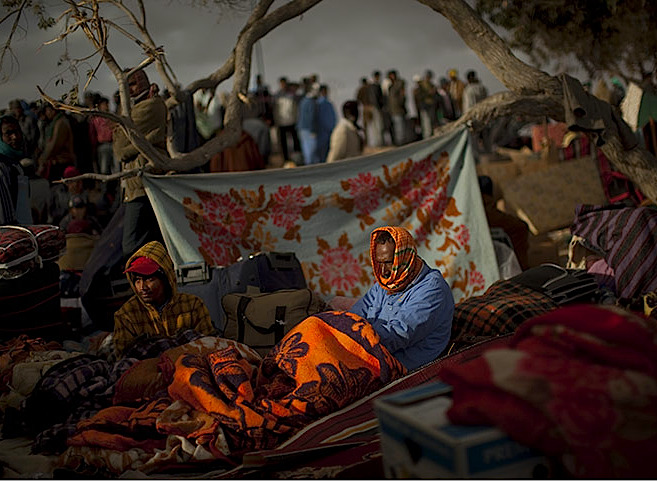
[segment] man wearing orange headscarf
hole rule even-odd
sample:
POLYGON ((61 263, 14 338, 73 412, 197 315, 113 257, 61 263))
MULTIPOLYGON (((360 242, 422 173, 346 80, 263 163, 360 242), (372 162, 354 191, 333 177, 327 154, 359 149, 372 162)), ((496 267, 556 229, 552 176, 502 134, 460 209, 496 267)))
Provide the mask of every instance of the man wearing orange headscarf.
POLYGON ((439 270, 430 268, 417 253, 415 242, 411 234, 405 228, 388 226, 377 228, 372 232, 370 240, 370 254, 373 269, 377 282, 349 311, 368 320, 380 336, 382 344, 410 371, 437 358, 447 346, 450 337, 454 307, 454 300, 450 289, 439 270))

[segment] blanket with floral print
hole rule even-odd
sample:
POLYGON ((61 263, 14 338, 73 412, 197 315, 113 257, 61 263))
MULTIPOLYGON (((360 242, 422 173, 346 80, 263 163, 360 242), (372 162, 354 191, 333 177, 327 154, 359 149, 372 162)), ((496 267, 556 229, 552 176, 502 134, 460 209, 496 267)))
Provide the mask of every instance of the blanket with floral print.
POLYGON ((243 454, 250 451, 274 448, 305 426, 366 396, 406 374, 406 370, 381 344, 378 336, 370 324, 354 314, 338 311, 327 311, 307 318, 287 334, 262 361, 233 345, 214 350, 186 350, 177 357, 168 390, 152 400, 144 400, 140 406, 116 405, 101 411, 94 417, 79 424, 77 433, 69 441, 69 448, 61 457, 60 464, 80 475, 100 474, 112 476, 131 470, 152 473, 184 465, 233 466, 240 463, 243 454))
POLYGON ((362 296, 373 282, 369 256, 369 235, 374 228, 386 225, 402 226, 408 229, 417 241, 419 254, 432 267, 440 269, 451 288, 456 301, 481 293, 500 277, 476 176, 476 172, 467 130, 460 130, 448 135, 429 139, 388 151, 329 164, 321 164, 290 169, 270 169, 251 172, 156 176, 145 174, 143 180, 169 251, 176 265, 204 262, 211 266, 227 266, 248 255, 262 251, 294 252, 301 263, 310 288, 323 295, 362 296))

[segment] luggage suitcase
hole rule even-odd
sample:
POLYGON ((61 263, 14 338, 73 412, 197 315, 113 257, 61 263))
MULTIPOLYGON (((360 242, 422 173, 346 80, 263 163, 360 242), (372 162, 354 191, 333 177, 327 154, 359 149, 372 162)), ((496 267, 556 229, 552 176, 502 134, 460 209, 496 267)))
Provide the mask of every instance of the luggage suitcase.
POLYGON ((223 296, 233 292, 231 289, 225 267, 213 267, 208 270, 209 281, 202 283, 192 282, 188 284, 181 284, 179 279, 178 291, 184 293, 192 294, 201 298, 204 302, 209 311, 214 326, 219 332, 223 332, 225 325, 225 315, 221 303, 223 296))
POLYGON ((66 235, 64 231, 57 226, 45 224, 35 225, 26 226, 36 238, 38 246, 38 254, 42 261, 45 262, 57 260, 62 254, 66 247, 66 235))
POLYGON ((17 226, 0 226, 0 279, 14 279, 24 275, 44 262, 55 260, 60 256, 66 245, 65 233, 57 226, 45 224, 41 225, 17 226))
POLYGON ((35 269, 16 279, 0 279, 0 337, 6 340, 25 334, 32 338, 39 337, 49 340, 62 341, 69 337, 70 331, 67 325, 61 317, 59 268, 55 262, 47 262, 40 268, 35 269))
POLYGON ((282 289, 302 289, 307 287, 305 278, 299 261, 294 253, 269 252, 252 255, 245 259, 225 267, 215 267, 208 269, 204 266, 200 265, 183 266, 178 268, 177 273, 178 287, 179 291, 196 295, 204 301, 210 312, 213 324, 220 332, 224 330, 226 322, 225 314, 221 304, 224 296, 231 293, 244 293, 248 291, 271 292, 282 289))
POLYGON ((295 326, 309 316, 324 310, 326 306, 319 296, 308 288, 280 290, 272 293, 249 294, 233 293, 225 295, 222 300, 222 306, 226 315, 226 325, 223 336, 248 345, 264 356, 295 326))
POLYGON ((305 277, 299 261, 293 252, 261 252, 239 261, 225 268, 228 279, 230 292, 246 292, 248 286, 259 288, 260 292, 272 292, 282 289, 302 289, 307 287, 305 277))
POLYGON ((14 279, 24 275, 38 265, 38 246, 36 238, 27 228, 20 226, 2 226, 0 229, 0 279, 14 279))
POLYGON ((545 294, 559 305, 579 302, 590 303, 594 301, 598 286, 592 274, 582 269, 567 269, 555 264, 543 264, 531 268, 511 279, 516 282, 545 294))

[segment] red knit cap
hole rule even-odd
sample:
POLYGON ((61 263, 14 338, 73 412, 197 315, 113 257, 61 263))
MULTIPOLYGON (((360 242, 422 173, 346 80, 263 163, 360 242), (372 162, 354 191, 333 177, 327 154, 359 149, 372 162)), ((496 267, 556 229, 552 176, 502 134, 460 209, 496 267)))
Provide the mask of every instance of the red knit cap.
POLYGON ((158 263, 153 260, 145 256, 141 256, 136 258, 124 272, 125 273, 130 272, 146 276, 150 276, 154 274, 160 267, 158 263))

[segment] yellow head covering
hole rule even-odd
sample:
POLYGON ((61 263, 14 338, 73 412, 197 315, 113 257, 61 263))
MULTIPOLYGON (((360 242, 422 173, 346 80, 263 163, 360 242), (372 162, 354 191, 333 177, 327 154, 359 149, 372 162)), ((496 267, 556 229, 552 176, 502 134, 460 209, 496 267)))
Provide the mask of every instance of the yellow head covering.
POLYGON ((376 228, 372 233, 370 239, 370 254, 373 271, 378 283, 386 290, 392 293, 400 292, 406 289, 418 275, 424 265, 424 261, 417 254, 415 241, 411 234, 404 228, 391 226, 376 228), (381 265, 376 260, 376 239, 382 231, 388 232, 392 237, 395 243, 395 250, 391 276, 388 278, 383 277, 381 265))

